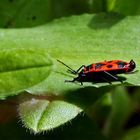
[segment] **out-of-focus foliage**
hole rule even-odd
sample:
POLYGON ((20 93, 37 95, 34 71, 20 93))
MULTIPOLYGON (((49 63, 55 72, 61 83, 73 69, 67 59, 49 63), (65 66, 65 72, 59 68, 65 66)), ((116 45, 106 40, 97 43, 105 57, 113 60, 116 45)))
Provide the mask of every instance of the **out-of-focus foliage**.
POLYGON ((0 27, 3 28, 9 28, 30 27, 43 24, 52 20, 56 18, 67 16, 88 13, 110 12, 117 12, 121 14, 127 15, 131 15, 140 14, 140 2, 137 0, 109 0, 42 0, 44 1, 38 0, 29 0, 31 1, 23 0, 5 0, 0 2, 0 16, 1 18, 0 23, 0 27))
POLYGON ((79 14, 90 11, 89 10, 89 5, 88 0, 45 0, 3 0, 5 1, 0 1, 0 15, 1 19, 0 22, 0 26, 1 28, 20 27, 28 27, 37 25, 44 24, 52 19, 64 16, 68 16, 74 14, 79 14))
POLYGON ((107 0, 107 9, 110 13, 110 11, 117 12, 124 15, 139 15, 140 13, 140 1, 138 0, 107 0))
POLYGON ((140 1, 138 0, 91 0, 91 1, 89 0, 91 10, 90 8, 90 12, 94 13, 95 11, 95 13, 104 12, 114 12, 119 13, 125 15, 139 15, 140 13, 140 1))

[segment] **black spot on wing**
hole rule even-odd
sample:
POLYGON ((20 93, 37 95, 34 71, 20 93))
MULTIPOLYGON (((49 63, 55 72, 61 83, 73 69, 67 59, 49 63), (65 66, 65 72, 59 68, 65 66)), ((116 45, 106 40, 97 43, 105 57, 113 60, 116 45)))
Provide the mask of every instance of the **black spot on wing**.
POLYGON ((110 63, 114 61, 109 61, 106 63, 110 63))
POLYGON ((115 63, 118 65, 118 68, 123 68, 126 64, 126 62, 122 62, 120 61, 115 63))
POLYGON ((108 68, 112 68, 114 66, 110 65, 105 66, 108 68))
POLYGON ((95 65, 95 69, 99 69, 106 64, 100 63, 96 63, 95 65))
POLYGON ((86 65, 86 69, 88 72, 91 68, 92 70, 92 64, 87 66, 86 65))

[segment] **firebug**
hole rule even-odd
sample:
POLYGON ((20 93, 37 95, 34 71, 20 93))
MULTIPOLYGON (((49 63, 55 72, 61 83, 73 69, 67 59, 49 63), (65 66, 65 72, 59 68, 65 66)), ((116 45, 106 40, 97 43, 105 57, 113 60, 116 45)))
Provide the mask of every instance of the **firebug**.
POLYGON ((126 62, 122 60, 116 60, 106 61, 95 63, 93 63, 89 65, 83 65, 76 70, 74 70, 66 64, 59 60, 56 60, 67 67, 69 72, 72 74, 77 75, 73 80, 65 80, 65 82, 74 82, 76 81, 81 83, 82 86, 83 82, 101 82, 107 82, 111 84, 111 81, 118 81, 122 82, 123 81, 119 78, 118 74, 123 74, 130 73, 135 69, 136 65, 136 63, 132 60, 129 61, 131 62, 126 62))

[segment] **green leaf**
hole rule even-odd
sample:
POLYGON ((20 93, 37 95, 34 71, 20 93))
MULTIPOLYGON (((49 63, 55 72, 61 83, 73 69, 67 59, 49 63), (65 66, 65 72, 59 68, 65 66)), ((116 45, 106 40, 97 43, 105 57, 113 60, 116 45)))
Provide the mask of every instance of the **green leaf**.
MULTIPOLYGON (((43 26, 35 27, 37 28, 25 29, 0 30, 0 41, 1 43, 0 48, 11 48, 23 46, 26 47, 31 46, 35 48, 43 47, 47 48, 47 52, 54 58, 54 68, 50 75, 46 80, 32 88, 27 90, 32 93, 53 94, 57 95, 64 94, 71 90, 77 90, 78 88, 89 87, 100 87, 105 86, 110 84, 106 83, 99 83, 95 84, 85 82, 83 87, 79 84, 69 83, 65 83, 64 80, 72 80, 75 76, 67 73, 67 68, 61 64, 56 61, 56 59, 59 59, 74 69, 78 69, 82 64, 89 65, 89 64, 106 60, 118 59, 128 61, 133 58, 137 65, 136 70, 140 70, 140 49, 139 45, 140 27, 139 23, 140 21, 140 16, 132 17, 125 17, 114 14, 105 14, 91 15, 87 14, 79 16, 74 16, 67 18, 58 19, 43 26)), ((124 85, 133 85, 140 86, 140 72, 132 74, 122 74, 121 76, 125 77, 124 85)), ((113 84, 119 85, 121 82, 113 82, 113 84)))
POLYGON ((28 47, 30 48, 21 48, 5 49, 1 49, 0 52, 0 99, 5 98, 5 97, 17 94, 22 91, 29 87, 30 87, 40 82, 46 78, 49 74, 51 69, 52 63, 47 53, 46 49, 32 48, 28 47))
POLYGON ((41 100, 33 98, 29 99, 26 101, 20 104, 19 109, 20 116, 25 126, 30 129, 35 133, 52 129, 61 125, 74 118, 77 114, 81 112, 81 109, 77 107, 76 106, 66 102, 57 100, 51 102, 47 100, 41 100))
MULTIPOLYGON (((140 35, 139 25, 137 24, 140 20, 140 17, 125 17, 114 14, 100 14, 96 15, 91 15, 73 16, 69 18, 65 18, 58 20, 56 20, 45 26, 40 27, 39 30, 42 35, 46 33, 45 28, 50 37, 43 37, 44 41, 37 40, 38 45, 42 46, 46 45, 50 53, 55 59, 59 59, 74 69, 78 69, 82 64, 89 65, 89 64, 106 60, 112 60, 117 59, 124 60, 128 62, 133 58, 137 66, 136 70, 140 70, 139 64, 140 60, 139 57, 140 53, 139 40, 138 36, 140 35)), ((64 83, 64 80, 72 80, 75 76, 71 75, 67 73, 67 68, 61 64, 55 60, 55 68, 50 77, 42 83, 28 90, 32 93, 36 91, 44 93, 45 91, 50 93, 61 94, 68 90, 74 89, 81 88, 80 84, 64 83), (54 84, 54 78, 56 82, 57 80, 57 84, 54 84)), ((140 80, 140 72, 132 74, 122 74, 121 76, 125 77, 127 81, 124 81, 124 85, 140 85, 139 78, 140 80)), ((109 84, 107 83, 102 83, 96 84, 88 83, 84 83, 84 87, 87 86, 101 87, 109 84)), ((113 82, 113 84, 119 85, 121 82, 113 82)))
POLYGON ((120 0, 107 0, 107 4, 108 10, 109 11, 117 12, 125 15, 136 15, 140 14, 140 1, 138 0, 122 0, 124 1, 120 0))

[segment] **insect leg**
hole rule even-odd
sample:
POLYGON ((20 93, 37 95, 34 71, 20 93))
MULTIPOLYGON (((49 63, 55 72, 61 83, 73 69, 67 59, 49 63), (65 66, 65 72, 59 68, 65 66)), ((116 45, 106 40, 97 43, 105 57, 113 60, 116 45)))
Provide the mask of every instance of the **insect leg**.
MULTIPOLYGON (((65 80, 65 82, 75 82, 77 80, 74 79, 72 80, 65 80)), ((81 85, 83 85, 83 83, 84 82, 80 81, 81 85)))
POLYGON ((119 81, 122 83, 123 82, 119 79, 117 79, 119 78, 115 76, 106 71, 103 72, 114 79, 114 80, 119 81))
POLYGON ((79 70, 76 70, 76 74, 77 73, 84 67, 86 66, 84 65, 82 65, 82 66, 77 69, 79 70))
POLYGON ((77 75, 80 70, 84 67, 86 66, 84 65, 83 65, 79 68, 77 69, 79 70, 73 71, 69 69, 66 71, 68 72, 72 74, 73 74, 77 75))
POLYGON ((104 73, 111 77, 115 80, 117 80, 119 79, 115 76, 106 71, 104 71, 104 73))

